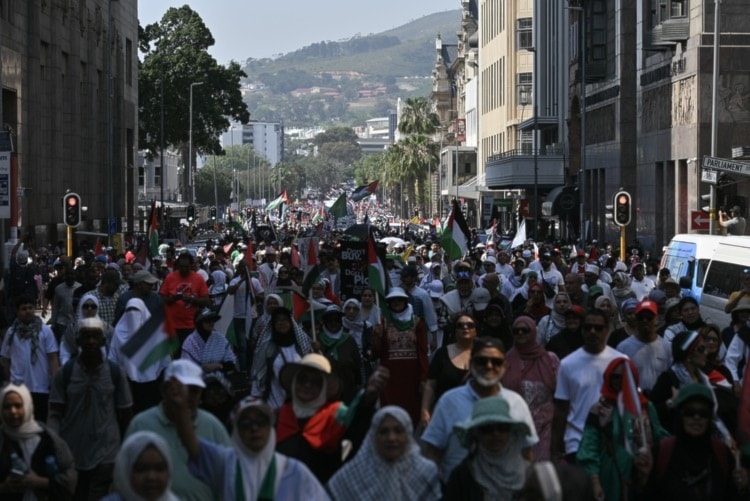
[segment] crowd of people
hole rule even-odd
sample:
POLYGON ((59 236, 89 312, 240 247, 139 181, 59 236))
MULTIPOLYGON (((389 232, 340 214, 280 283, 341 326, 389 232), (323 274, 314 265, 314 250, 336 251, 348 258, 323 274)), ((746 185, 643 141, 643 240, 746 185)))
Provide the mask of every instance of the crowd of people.
POLYGON ((436 238, 388 244, 384 265, 388 284, 382 295, 373 287, 352 298, 343 289, 337 238, 320 240, 314 275, 300 268, 295 241, 256 242, 228 234, 193 253, 166 244, 147 264, 138 261, 133 250, 88 252, 78 257, 36 253, 26 238, 13 247, 3 285, 5 303, 0 361, 4 385, 0 391, 0 498, 21 501, 52 499, 99 500, 382 500, 641 499, 678 500, 749 499, 750 445, 743 383, 750 339, 750 270, 743 270, 742 288, 731 295, 725 308, 732 321, 726 326, 701 317, 699 306, 667 271, 634 248, 623 262, 609 245, 575 249, 527 243, 516 249, 501 249, 493 240, 475 244, 462 259, 451 260, 436 238), (290 291, 305 299, 302 311, 290 302, 290 291))

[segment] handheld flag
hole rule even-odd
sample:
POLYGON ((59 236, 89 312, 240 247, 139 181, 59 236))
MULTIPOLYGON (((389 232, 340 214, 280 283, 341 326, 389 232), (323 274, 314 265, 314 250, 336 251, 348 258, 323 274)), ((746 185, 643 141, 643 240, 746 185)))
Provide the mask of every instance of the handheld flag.
MULTIPOLYGON (((641 447, 647 447, 645 424, 642 412, 641 399, 630 364, 627 361, 621 365, 623 369, 622 378, 622 387, 617 398, 618 411, 624 422, 632 419, 640 433, 640 441, 641 447)), ((635 437, 631 434, 625 434, 625 447, 628 453, 632 454, 638 450, 633 443, 635 437)))
POLYGON ((373 237, 370 235, 368 242, 368 278, 369 286, 382 297, 385 297, 386 293, 386 278, 384 268, 378 257, 373 237))
POLYGON ((467 252, 470 236, 468 226, 457 203, 454 199, 452 209, 441 236, 441 244, 448 254, 451 260, 459 259, 467 252))
POLYGON ((330 215, 336 218, 342 218, 348 216, 348 211, 347 207, 346 196, 343 192, 330 208, 329 211, 330 215))
POLYGON ((379 179, 366 185, 362 185, 357 187, 351 195, 350 198, 353 202, 359 201, 375 193, 379 183, 379 179))
POLYGON ((121 352, 140 370, 144 371, 163 358, 172 354, 179 344, 179 340, 166 312, 162 308, 149 318, 121 348, 121 352))
POLYGON ((272 201, 266 206, 265 211, 268 212, 277 208, 285 203, 287 204, 289 203, 287 193, 285 189, 277 198, 272 201))

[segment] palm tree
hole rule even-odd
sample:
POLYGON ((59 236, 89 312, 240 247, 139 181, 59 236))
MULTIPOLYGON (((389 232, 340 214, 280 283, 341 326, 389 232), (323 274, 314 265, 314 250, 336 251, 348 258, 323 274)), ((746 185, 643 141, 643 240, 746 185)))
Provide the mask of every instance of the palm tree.
POLYGON ((420 97, 416 98, 407 98, 399 120, 398 129, 402 134, 431 135, 438 129, 440 122, 438 115, 433 110, 432 104, 426 97, 420 97))

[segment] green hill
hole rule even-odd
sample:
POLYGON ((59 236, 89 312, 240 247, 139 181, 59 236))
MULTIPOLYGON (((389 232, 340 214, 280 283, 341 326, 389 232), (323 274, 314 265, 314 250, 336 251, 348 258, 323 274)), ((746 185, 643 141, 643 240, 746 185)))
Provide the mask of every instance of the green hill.
POLYGON ((321 41, 273 59, 247 59, 244 69, 248 75, 247 82, 256 85, 245 95, 254 119, 284 122, 291 125, 313 125, 327 122, 350 123, 358 121, 372 113, 379 114, 394 107, 396 99, 429 93, 431 83, 429 79, 435 64, 435 38, 440 33, 445 43, 456 43, 456 34, 460 25, 460 9, 425 16, 393 29, 380 33, 354 37, 340 41, 321 41), (320 95, 306 95, 298 90, 317 87, 327 89, 320 95))

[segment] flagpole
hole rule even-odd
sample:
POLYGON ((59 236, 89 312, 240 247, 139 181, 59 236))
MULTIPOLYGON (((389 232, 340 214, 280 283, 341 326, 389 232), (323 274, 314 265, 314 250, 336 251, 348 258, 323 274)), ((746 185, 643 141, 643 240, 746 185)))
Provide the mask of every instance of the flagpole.
POLYGON ((313 303, 314 302, 310 292, 308 294, 308 304, 310 308, 312 338, 313 342, 317 341, 316 327, 314 310, 315 310, 313 303))

